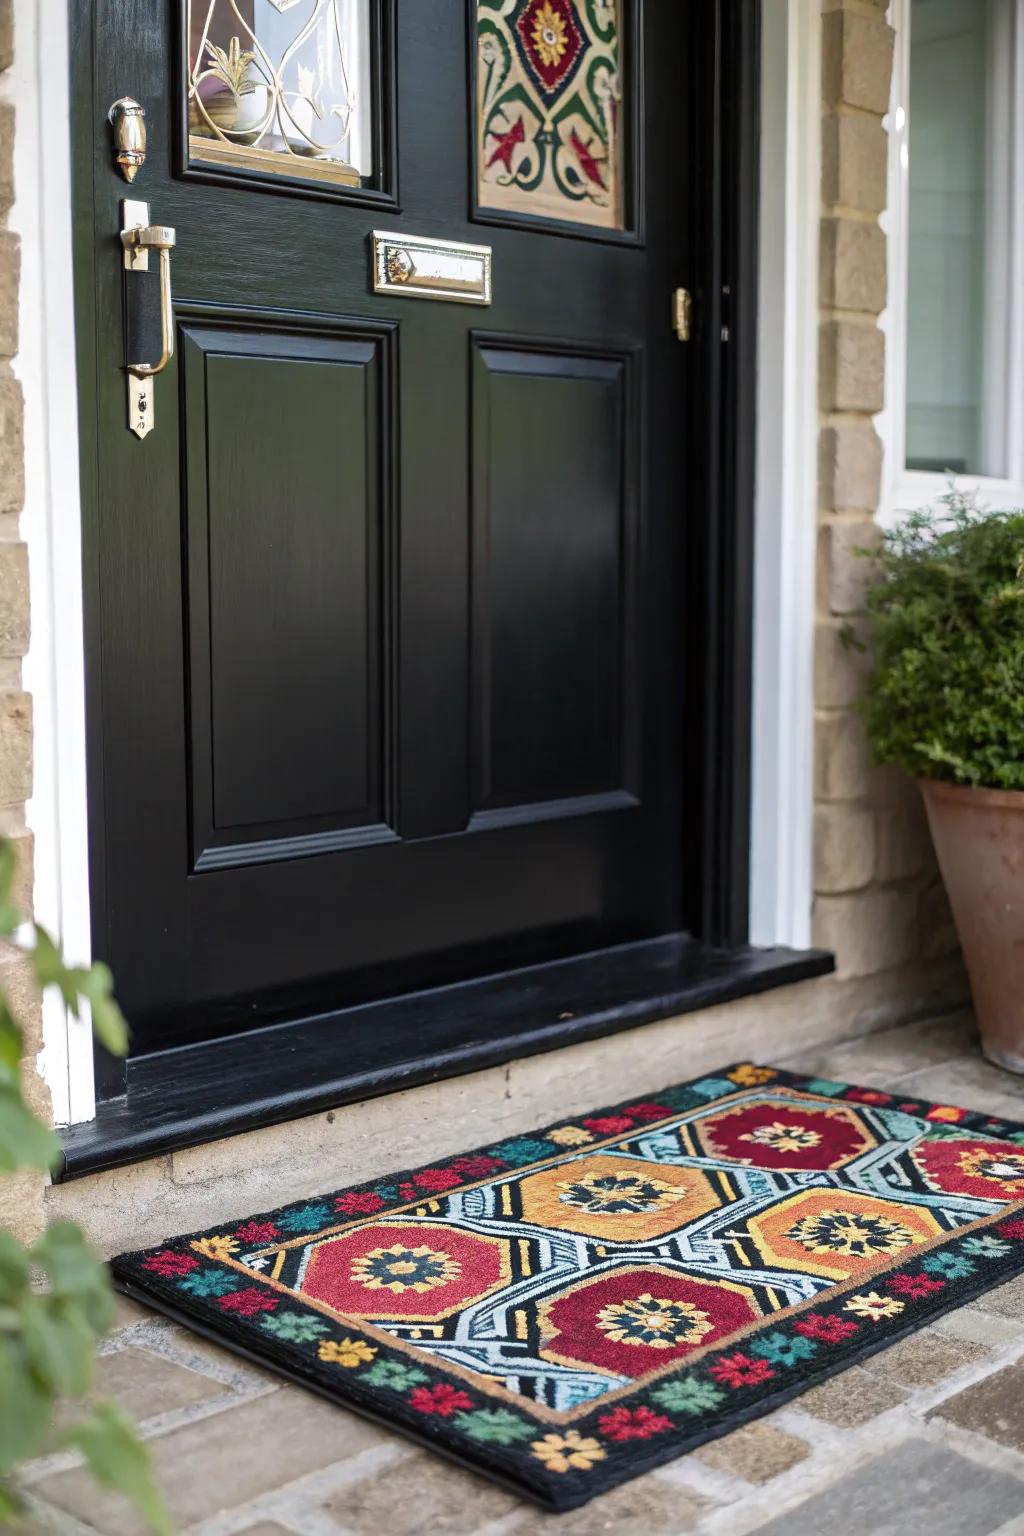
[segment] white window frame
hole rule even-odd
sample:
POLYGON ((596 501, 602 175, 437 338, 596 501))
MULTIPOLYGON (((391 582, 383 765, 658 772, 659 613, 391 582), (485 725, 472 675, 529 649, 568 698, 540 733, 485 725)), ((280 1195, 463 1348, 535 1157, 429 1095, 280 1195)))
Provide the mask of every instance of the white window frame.
MULTIPOLYGON (((991 185, 1000 193, 987 198, 988 357, 1001 354, 1000 378, 990 370, 984 383, 983 414, 1007 445, 1008 471, 1006 478, 968 474, 957 476, 957 487, 976 493, 981 504, 992 509, 1024 507, 1024 2, 1014 0, 1020 15, 1013 39, 995 40, 992 67, 1006 88, 992 95, 1005 103, 1002 123, 991 125, 989 140, 995 151, 990 161, 991 185), (1018 423, 1016 430, 1007 430, 1006 422, 1018 423)), ((935 502, 949 487, 945 475, 906 469, 907 330, 909 222, 909 112, 911 0, 890 0, 889 21, 896 34, 889 117, 888 207, 881 220, 888 239, 888 303, 879 323, 886 334, 886 405, 875 421, 885 449, 882 504, 877 519, 885 527, 898 523, 907 512, 935 502)))
MULTIPOLYGON (((762 211, 760 265, 758 421, 755 552, 753 781, 750 894, 752 943, 805 947, 810 941, 812 882, 813 663, 817 424, 817 259, 820 209, 820 14, 812 0, 764 0, 762 211)), ((10 220, 22 239, 21 344, 15 367, 24 391, 28 482, 22 528, 30 552, 33 634, 24 674, 35 708, 35 785, 27 816, 36 838, 35 907, 37 918, 62 936, 69 958, 87 963, 91 953, 88 862, 81 524, 74 345, 69 69, 66 6, 42 19, 38 0, 15 0, 16 65, 0 83, 0 95, 17 102, 16 201, 10 220)), ((96 1113, 90 1024, 72 1019, 52 997, 45 1008, 42 1065, 58 1125, 89 1121, 96 1113)))

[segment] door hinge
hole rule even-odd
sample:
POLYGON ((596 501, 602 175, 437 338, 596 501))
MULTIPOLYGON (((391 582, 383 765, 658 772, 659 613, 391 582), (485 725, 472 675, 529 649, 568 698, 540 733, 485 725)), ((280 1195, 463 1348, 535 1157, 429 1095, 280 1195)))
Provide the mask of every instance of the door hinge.
POLYGON ((690 292, 685 288, 680 287, 675 290, 672 297, 673 328, 679 341, 688 342, 691 337, 692 315, 692 298, 690 292))

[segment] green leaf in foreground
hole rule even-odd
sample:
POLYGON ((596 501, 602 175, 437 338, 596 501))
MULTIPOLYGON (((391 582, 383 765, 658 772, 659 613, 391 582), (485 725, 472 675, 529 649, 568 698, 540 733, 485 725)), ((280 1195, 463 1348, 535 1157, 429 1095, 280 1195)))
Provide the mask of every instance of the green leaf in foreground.
POLYGON ((127 1052, 129 1040, 129 1030, 120 1009, 113 996, 113 980, 109 969, 98 961, 86 972, 82 974, 79 986, 81 994, 90 1003, 94 1033, 106 1049, 116 1056, 122 1056, 127 1052))
POLYGON ((8 1304, 28 1288, 30 1279, 30 1266, 28 1256, 23 1247, 8 1232, 0 1231, 0 1303, 8 1304))
POLYGON ((92 1253, 80 1229, 71 1222, 53 1222, 32 1247, 31 1259, 44 1270, 50 1282, 55 1297, 73 1301, 79 1306, 95 1334, 100 1335, 110 1326, 114 1315, 114 1304, 107 1272, 92 1253))
POLYGON ((0 1076, 0 1172, 12 1172, 21 1167, 28 1167, 49 1171, 59 1160, 61 1149, 56 1135, 33 1116, 23 1101, 17 1082, 0 1076))
MULTIPOLYGON (((14 1483, 19 1465, 54 1448, 50 1428, 61 1399, 81 1397, 92 1383, 96 1343, 113 1321, 114 1303, 107 1271, 92 1253, 80 1229, 70 1222, 53 1222, 30 1248, 0 1230, 0 1527, 16 1524, 27 1512, 14 1483), (45 1286, 34 1289, 33 1280, 41 1271, 45 1286)), ((10 840, 0 836, 0 938, 10 938, 31 967, 40 990, 54 989, 75 1018, 90 1010, 94 1033, 113 1054, 125 1054, 129 1033, 114 997, 112 977, 106 966, 68 967, 58 943, 38 924, 29 942, 9 897, 18 861, 10 840)), ((114 1405, 100 1405, 64 1436, 63 1444, 78 1446, 96 1479, 131 1499, 156 1533, 169 1536, 172 1528, 153 1479, 148 1453, 138 1440, 128 1419, 114 1405)), ((60 1143, 51 1130, 37 1119, 23 1096, 22 1064, 25 1041, 4 987, 0 983, 0 1174, 55 1167, 60 1157, 60 1143)))
POLYGON ((45 1294, 27 1297, 21 1310, 23 1340, 26 1357, 34 1374, 52 1393, 79 1396, 87 1390, 92 1381, 95 1356, 96 1336, 81 1308, 73 1304, 45 1294))
POLYGON ((97 1481, 124 1494, 136 1507, 159 1536, 174 1536, 173 1528, 156 1486, 148 1450, 139 1440, 129 1420, 117 1406, 111 1403, 99 1403, 88 1418, 68 1432, 67 1441, 81 1451, 97 1481))
POLYGON ((0 1476, 7 1473, 20 1462, 39 1453, 50 1422, 52 1397, 35 1376, 18 1339, 0 1336, 0 1402, 5 1408, 0 1414, 0 1476))

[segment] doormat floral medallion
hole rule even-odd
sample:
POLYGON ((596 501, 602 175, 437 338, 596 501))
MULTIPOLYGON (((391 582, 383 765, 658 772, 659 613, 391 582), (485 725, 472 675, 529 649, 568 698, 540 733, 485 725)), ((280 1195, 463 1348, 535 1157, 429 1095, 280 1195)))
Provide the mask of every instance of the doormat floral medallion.
POLYGON ((557 1510, 567 1509, 772 1409, 1024 1269, 1024 1127, 958 1108, 743 1063, 691 1082, 410 1171, 320 1196, 114 1260, 120 1288, 353 1409, 386 1422, 557 1510))

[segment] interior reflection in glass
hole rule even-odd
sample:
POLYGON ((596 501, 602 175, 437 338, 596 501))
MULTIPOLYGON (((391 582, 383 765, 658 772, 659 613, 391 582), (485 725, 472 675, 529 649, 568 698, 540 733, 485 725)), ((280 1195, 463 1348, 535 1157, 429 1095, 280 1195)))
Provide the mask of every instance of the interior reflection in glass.
POLYGON ((227 167, 266 171, 355 186, 373 181, 369 0, 188 0, 189 69, 188 78, 189 149, 191 157, 227 167))

